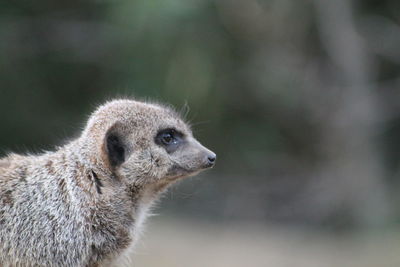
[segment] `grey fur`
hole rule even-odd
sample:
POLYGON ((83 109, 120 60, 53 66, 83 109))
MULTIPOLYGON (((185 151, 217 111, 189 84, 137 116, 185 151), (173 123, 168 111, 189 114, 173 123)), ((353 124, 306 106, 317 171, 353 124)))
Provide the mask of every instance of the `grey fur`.
POLYGON ((130 264, 130 258, 134 244, 137 239, 149 208, 156 198, 167 186, 180 179, 195 174, 210 166, 205 164, 205 158, 216 155, 195 140, 190 129, 172 109, 156 104, 145 103, 131 100, 114 100, 100 107, 93 113, 80 137, 55 151, 42 154, 24 156, 13 154, 0 160, 0 266, 104 266, 130 264), (183 133, 185 137, 185 144, 173 153, 167 153, 165 149, 153 141, 159 129, 173 128, 183 133), (116 135, 123 146, 123 153, 110 161, 110 149, 107 145, 107 136, 116 135))

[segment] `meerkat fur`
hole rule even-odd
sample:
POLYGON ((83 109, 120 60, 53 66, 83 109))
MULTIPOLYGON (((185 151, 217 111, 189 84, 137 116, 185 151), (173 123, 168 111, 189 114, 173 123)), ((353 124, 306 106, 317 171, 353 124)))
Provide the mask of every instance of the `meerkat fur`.
POLYGON ((52 152, 46 152, 40 155, 22 155, 12 154, 0 160, 0 266, 119 266, 124 264, 130 266, 133 247, 139 236, 150 207, 161 193, 170 185, 176 181, 195 174, 214 165, 216 155, 201 145, 193 136, 190 128, 173 109, 159 104, 146 103, 127 99, 109 101, 98 108, 90 117, 80 137, 52 152))

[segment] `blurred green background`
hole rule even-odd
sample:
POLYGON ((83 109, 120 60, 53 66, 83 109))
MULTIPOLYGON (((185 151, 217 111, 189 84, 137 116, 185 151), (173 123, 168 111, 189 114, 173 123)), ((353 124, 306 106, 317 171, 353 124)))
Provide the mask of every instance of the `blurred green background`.
MULTIPOLYGON (((178 109, 191 108, 186 118, 192 123, 196 137, 219 155, 217 165, 213 170, 184 182, 169 191, 156 212, 177 221, 200 222, 220 227, 233 224, 244 225, 237 230, 246 233, 252 229, 246 225, 258 225, 262 228, 294 229, 302 234, 309 230, 330 235, 362 233, 363 238, 373 232, 397 232, 400 221, 400 89, 400 2, 396 0, 300 0, 127 0, 9 1, 0 2, 0 152, 3 156, 10 151, 39 153, 78 136, 89 114, 99 104, 114 97, 132 97, 172 103, 178 109)), ((349 266, 324 259, 315 266, 349 266)), ((262 260, 250 266, 295 266, 288 263, 263 265, 262 260)), ((230 263, 211 264, 211 258, 201 266, 235 266, 230 263)), ((144 260, 143 266, 155 266, 144 260)), ((304 266, 314 266, 306 260, 304 266)), ((155 243, 163 242, 161 235, 155 243)), ((170 266, 198 266, 180 264, 170 266)))

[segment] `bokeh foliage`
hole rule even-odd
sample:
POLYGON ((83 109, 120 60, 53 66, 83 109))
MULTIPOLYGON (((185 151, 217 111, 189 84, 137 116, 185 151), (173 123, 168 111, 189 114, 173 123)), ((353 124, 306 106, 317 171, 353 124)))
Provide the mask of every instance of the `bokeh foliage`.
POLYGON ((192 124, 197 137, 218 154, 218 167, 206 175, 207 179, 184 183, 166 205, 170 209, 187 215, 218 219, 238 219, 285 222, 335 227, 380 223, 394 223, 400 214, 400 201, 398 197, 399 146, 397 140, 400 133, 399 79, 400 9, 399 2, 394 0, 374 1, 339 1, 334 5, 326 1, 244 0, 76 0, 72 1, 3 1, 0 5, 0 147, 4 155, 7 151, 40 152, 78 135, 92 109, 107 99, 126 96, 172 103, 179 109, 191 106, 187 118, 192 124), (332 20, 323 15, 329 5, 340 14, 332 20), (341 27, 355 29, 339 37, 335 30, 341 27), (362 173, 371 173, 369 160, 375 163, 372 178, 364 179, 362 173), (357 112, 369 114, 344 122, 339 118, 351 118, 357 112), (337 36, 338 45, 333 44, 329 36, 337 36), (357 151, 361 145, 369 148, 365 152, 357 151), (357 147, 352 140, 363 140, 357 147), (347 109, 360 103, 361 108, 347 109), (374 209, 387 211, 381 214, 374 209))

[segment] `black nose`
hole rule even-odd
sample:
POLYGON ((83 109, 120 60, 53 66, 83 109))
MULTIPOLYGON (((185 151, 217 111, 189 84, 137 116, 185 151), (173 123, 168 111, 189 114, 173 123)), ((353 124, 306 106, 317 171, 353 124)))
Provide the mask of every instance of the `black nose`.
POLYGON ((216 155, 214 154, 210 155, 209 154, 207 158, 208 160, 208 166, 211 167, 215 164, 216 159, 216 155))
POLYGON ((210 163, 214 163, 216 159, 216 156, 212 155, 214 156, 208 156, 208 160, 210 163))

